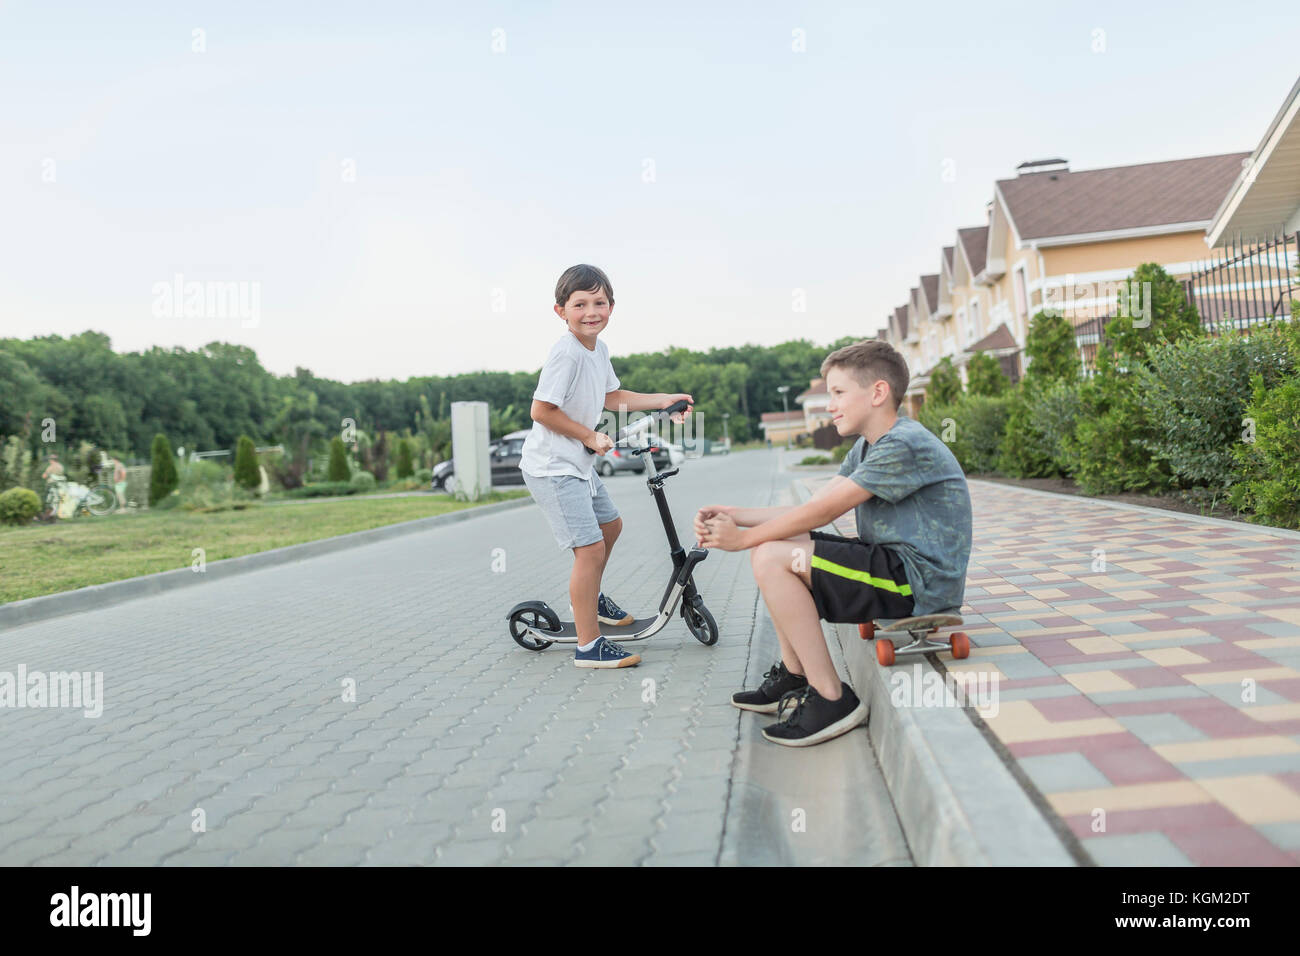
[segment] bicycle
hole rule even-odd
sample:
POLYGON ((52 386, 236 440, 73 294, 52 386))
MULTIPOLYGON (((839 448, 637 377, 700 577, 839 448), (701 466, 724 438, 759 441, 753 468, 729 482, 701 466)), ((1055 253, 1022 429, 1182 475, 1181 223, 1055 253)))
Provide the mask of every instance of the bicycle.
POLYGON ((59 518, 61 511, 68 511, 68 517, 75 518, 85 513, 98 517, 108 516, 118 508, 118 502, 114 488, 103 483, 90 487, 69 481, 63 476, 54 476, 48 484, 45 501, 46 509, 35 519, 43 523, 51 523, 59 518), (68 498, 72 504, 69 510, 68 498))

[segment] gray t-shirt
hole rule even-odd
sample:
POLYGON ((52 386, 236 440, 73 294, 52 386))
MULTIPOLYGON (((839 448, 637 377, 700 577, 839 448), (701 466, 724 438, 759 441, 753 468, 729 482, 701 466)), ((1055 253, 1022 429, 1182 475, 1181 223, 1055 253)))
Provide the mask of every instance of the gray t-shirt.
POLYGON ((862 540, 890 547, 900 555, 913 591, 915 616, 959 609, 964 601, 964 589, 972 539, 972 513, 966 477, 953 454, 939 438, 915 420, 900 416, 891 428, 872 445, 862 436, 847 455, 838 473, 874 495, 855 509, 858 535, 862 540))
MULTIPOLYGON (((595 429, 602 421, 606 394, 619 388, 620 382, 611 365, 607 345, 598 339, 594 350, 589 350, 568 330, 551 349, 539 377, 539 383, 532 398, 554 404, 573 421, 595 429)), ((531 476, 566 475, 589 479, 595 458, 579 440, 552 431, 535 421, 522 447, 520 469, 531 476)))

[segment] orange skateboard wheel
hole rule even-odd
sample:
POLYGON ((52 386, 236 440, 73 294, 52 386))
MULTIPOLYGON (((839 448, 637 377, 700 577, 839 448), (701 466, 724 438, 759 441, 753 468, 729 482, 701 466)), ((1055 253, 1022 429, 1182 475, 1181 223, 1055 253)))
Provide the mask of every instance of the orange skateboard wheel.
POLYGON ((895 649, 892 641, 882 639, 876 643, 876 654, 879 664, 886 667, 894 665, 895 659, 895 649))
POLYGON ((963 632, 954 632, 951 636, 951 646, 954 659, 964 659, 968 657, 970 652, 970 643, 968 635, 963 632))
POLYGON ((874 638, 876 628, 875 621, 863 623, 858 624, 859 635, 862 640, 870 640, 874 638))

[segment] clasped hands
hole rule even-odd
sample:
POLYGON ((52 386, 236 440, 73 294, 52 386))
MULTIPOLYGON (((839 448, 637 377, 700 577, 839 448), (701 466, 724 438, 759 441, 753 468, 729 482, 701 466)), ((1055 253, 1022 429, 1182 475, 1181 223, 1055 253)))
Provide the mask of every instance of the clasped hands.
POLYGON ((693 528, 701 547, 726 551, 746 550, 744 531, 735 523, 734 516, 738 509, 734 506, 718 505, 709 505, 699 509, 694 519, 693 528))

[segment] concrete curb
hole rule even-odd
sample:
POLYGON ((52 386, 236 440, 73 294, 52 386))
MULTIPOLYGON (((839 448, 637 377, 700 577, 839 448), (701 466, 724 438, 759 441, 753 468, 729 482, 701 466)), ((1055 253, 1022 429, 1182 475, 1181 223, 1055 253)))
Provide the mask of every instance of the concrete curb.
MULTIPOLYGON (((1072 866, 1080 862, 1058 833, 1056 821, 1049 821, 999 753, 987 742, 978 715, 959 706, 895 706, 892 697, 906 685, 923 688, 945 678, 927 657, 885 669, 875 662, 874 643, 860 639, 855 625, 828 625, 837 637, 846 663, 850 685, 869 705, 869 735, 914 860, 917 866, 1072 866)), ((811 496, 800 482, 793 483, 801 502, 811 496)))
MULTIPOLYGON (((762 737, 760 728, 775 721, 775 715, 755 715, 737 711, 741 718, 723 843, 718 864, 726 866, 906 866, 912 863, 905 837, 893 820, 895 813, 891 796, 859 728, 833 741, 808 749, 793 750, 773 745, 762 737), (792 810, 801 809, 810 825, 798 834, 792 830, 792 810)), ((760 595, 757 599, 745 687, 757 687, 768 664, 779 658, 779 644, 773 624, 760 595)))
POLYGON ((416 519, 208 563, 203 574, 197 574, 188 567, 13 602, 0 606, 0 629, 8 629, 68 614, 100 608, 141 597, 261 569, 390 539, 434 527, 510 510, 533 504, 531 497, 467 508, 445 514, 416 519))

